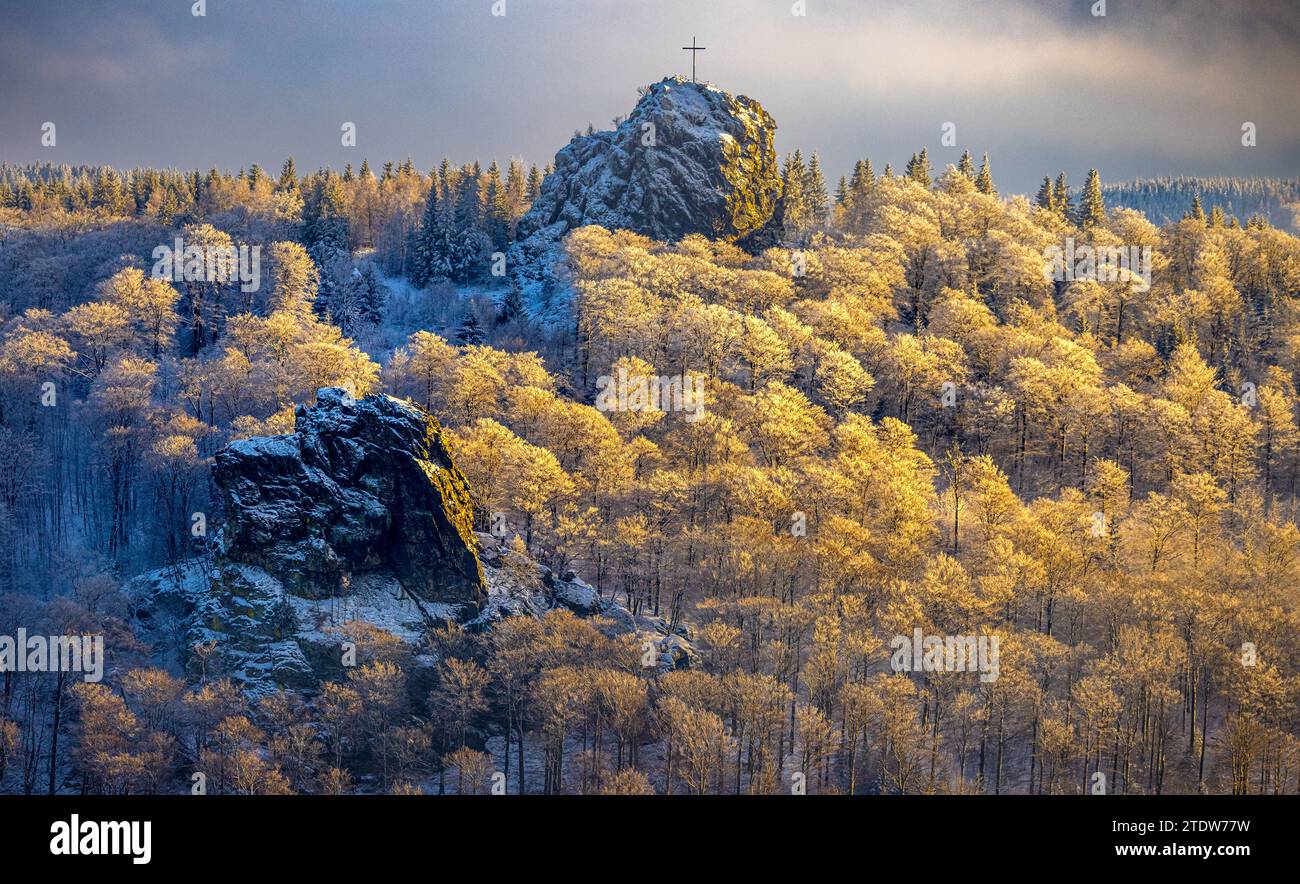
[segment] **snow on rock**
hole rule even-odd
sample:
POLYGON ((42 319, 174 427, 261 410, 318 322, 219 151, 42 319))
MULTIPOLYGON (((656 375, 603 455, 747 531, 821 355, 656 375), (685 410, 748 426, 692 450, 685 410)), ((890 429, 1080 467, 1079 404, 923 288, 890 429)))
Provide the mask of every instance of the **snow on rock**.
POLYGON ((586 225, 630 230, 661 241, 675 241, 691 233, 756 246, 769 239, 777 221, 781 183, 774 141, 776 123, 757 101, 674 76, 648 87, 630 115, 616 129, 577 136, 555 156, 555 171, 547 176, 529 212, 519 222, 510 261, 528 306, 541 319, 555 318, 565 299, 556 266, 562 254, 558 244, 568 231, 586 225))
POLYGON ((227 524, 222 536, 227 559, 259 566, 282 582, 294 595, 311 598, 342 595, 343 583, 359 573, 382 571, 391 573, 408 593, 423 602, 464 605, 471 617, 485 597, 483 577, 474 551, 468 483, 452 462, 437 421, 423 410, 388 396, 373 395, 357 401, 339 388, 320 389, 315 406, 296 409, 294 434, 234 442, 217 453, 213 476, 224 498, 227 524))
MULTIPOLYGON (((223 560, 195 559, 140 575, 127 584, 137 633, 154 648, 160 663, 195 678, 229 676, 254 697, 283 688, 312 691, 322 680, 344 678, 343 643, 347 640, 348 624, 363 622, 390 634, 412 647, 418 665, 433 666, 437 660, 428 654, 427 633, 457 621, 464 612, 459 605, 424 601, 409 594, 395 577, 381 571, 365 573, 350 581, 341 596, 310 599, 291 593, 282 582, 259 566, 223 560)), ((655 665, 662 669, 693 666, 696 656, 685 627, 672 630, 664 618, 633 614, 611 598, 601 598, 595 589, 570 573, 561 578, 541 564, 526 585, 502 562, 500 542, 489 534, 478 534, 488 595, 478 615, 462 624, 469 631, 484 632, 510 616, 542 617, 552 610, 567 609, 580 616, 599 616, 613 633, 635 633, 653 646, 655 665)))
POLYGON ((325 679, 344 678, 343 653, 349 623, 367 623, 410 645, 417 665, 432 666, 428 633, 456 624, 483 632, 509 616, 541 617, 560 607, 582 616, 600 616, 612 630, 646 636, 660 666, 690 666, 692 651, 683 630, 672 631, 662 618, 634 615, 570 573, 558 578, 546 566, 507 564, 498 538, 472 532, 468 485, 451 461, 436 421, 425 413, 390 397, 371 396, 357 402, 340 390, 322 389, 315 407, 298 409, 294 434, 235 442, 218 453, 213 475, 225 498, 227 520, 210 555, 140 575, 127 584, 136 629, 162 663, 195 679, 229 676, 255 697, 281 688, 313 690, 325 679))
POLYGON ((551 610, 566 609, 582 617, 600 617, 615 634, 635 633, 652 646, 658 669, 688 668, 697 661, 697 655, 689 637, 689 629, 680 625, 674 629, 665 618, 633 613, 613 598, 604 598, 591 586, 570 572, 560 576, 544 565, 538 564, 527 586, 521 585, 519 578, 505 565, 503 543, 491 534, 477 533, 480 552, 489 587, 489 599, 479 617, 465 624, 469 630, 485 630, 506 617, 515 616, 541 617, 551 610))

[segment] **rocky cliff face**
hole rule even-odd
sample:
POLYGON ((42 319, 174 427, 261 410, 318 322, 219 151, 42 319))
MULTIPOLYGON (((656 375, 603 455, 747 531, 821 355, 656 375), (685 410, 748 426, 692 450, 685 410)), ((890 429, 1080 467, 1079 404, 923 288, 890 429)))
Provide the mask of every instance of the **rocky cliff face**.
POLYGON ((227 522, 222 536, 224 558, 264 569, 296 596, 316 599, 343 595, 354 578, 369 572, 388 572, 415 601, 477 608, 487 596, 483 574, 475 552, 468 484, 451 460, 435 418, 416 408, 384 395, 355 400, 339 389, 322 389, 314 407, 298 407, 294 434, 237 441, 217 453, 213 476, 225 502, 227 522))
POLYGON ((686 629, 671 630, 664 619, 633 615, 571 574, 557 575, 537 564, 535 576, 521 584, 517 568, 504 567, 501 538, 473 533, 468 484, 451 461, 436 419, 389 396, 372 396, 356 401, 338 389, 321 389, 315 406, 297 409, 295 433, 235 442, 217 454, 213 475, 225 499, 227 520, 214 553, 138 576, 126 585, 138 634, 154 648, 159 664, 205 678, 229 676, 253 696, 284 688, 308 690, 345 675, 345 644, 360 622, 384 631, 410 647, 417 668, 437 663, 427 642, 429 632, 455 623, 471 631, 488 630, 507 616, 542 616, 561 607, 582 616, 600 616, 619 632, 635 631, 663 667, 690 665, 691 650, 686 629))
POLYGON ((761 240, 773 226, 781 192, 778 160, 774 148, 775 122, 757 101, 680 78, 668 78, 649 87, 628 118, 614 130, 577 136, 555 156, 555 171, 546 178, 532 209, 520 220, 510 261, 530 303, 556 282, 553 272, 556 245, 569 230, 586 225, 631 230, 658 240, 673 241, 692 233, 732 241, 761 240))

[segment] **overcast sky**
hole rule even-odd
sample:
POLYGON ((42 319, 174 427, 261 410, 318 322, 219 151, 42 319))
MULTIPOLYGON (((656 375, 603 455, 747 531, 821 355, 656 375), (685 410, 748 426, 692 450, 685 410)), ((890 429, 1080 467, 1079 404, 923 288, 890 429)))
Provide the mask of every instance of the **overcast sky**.
POLYGON ((1092 0, 918 0, 805 0, 806 16, 792 15, 793 0, 506 0, 506 16, 493 17, 491 0, 208 0, 205 18, 191 15, 192 0, 0 0, 0 160, 238 169, 256 162, 273 171, 292 153, 301 169, 410 157, 424 170, 440 161, 520 157, 542 164, 590 121, 601 128, 633 106, 638 86, 690 69, 690 54, 678 48, 698 37, 700 78, 761 101, 778 121, 778 150, 819 150, 831 182, 861 156, 900 167, 914 149, 928 145, 937 170, 965 149, 990 155, 995 179, 1004 191, 1033 191, 1044 174, 1064 169, 1076 185, 1093 165, 1108 182, 1161 174, 1300 175, 1300 3, 1295 0, 1107 0, 1105 17, 1091 15, 1092 0), (357 148, 340 146, 340 126, 347 120, 357 124, 357 148), (41 124, 57 125, 57 147, 41 147, 41 124), (1256 123, 1258 147, 1241 146, 1241 126, 1256 123), (956 124, 957 147, 939 145, 944 122, 956 124))

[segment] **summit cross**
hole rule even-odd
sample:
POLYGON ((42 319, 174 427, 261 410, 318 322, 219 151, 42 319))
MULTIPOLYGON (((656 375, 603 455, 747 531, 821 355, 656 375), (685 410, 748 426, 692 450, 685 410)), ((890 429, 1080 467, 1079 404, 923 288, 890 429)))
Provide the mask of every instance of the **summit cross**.
POLYGON ((696 82, 696 55, 697 51, 703 51, 707 48, 695 45, 697 39, 693 36, 691 46, 682 47, 683 50, 688 50, 692 51, 692 82, 696 82))

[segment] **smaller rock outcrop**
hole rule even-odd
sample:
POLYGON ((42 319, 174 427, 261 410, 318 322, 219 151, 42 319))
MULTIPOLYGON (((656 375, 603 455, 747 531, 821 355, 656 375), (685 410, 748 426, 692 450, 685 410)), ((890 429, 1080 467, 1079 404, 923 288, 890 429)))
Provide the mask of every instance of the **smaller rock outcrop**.
POLYGON ((372 395, 356 401, 340 388, 320 389, 315 406, 296 409, 294 434, 236 441, 217 453, 213 475, 227 510, 221 550, 227 560, 258 566, 280 581, 291 594, 308 598, 327 598, 345 594, 349 583, 367 572, 388 572, 416 602, 462 605, 470 615, 486 598, 486 585, 475 551, 468 483, 452 462, 436 419, 418 408, 387 396, 372 395))

